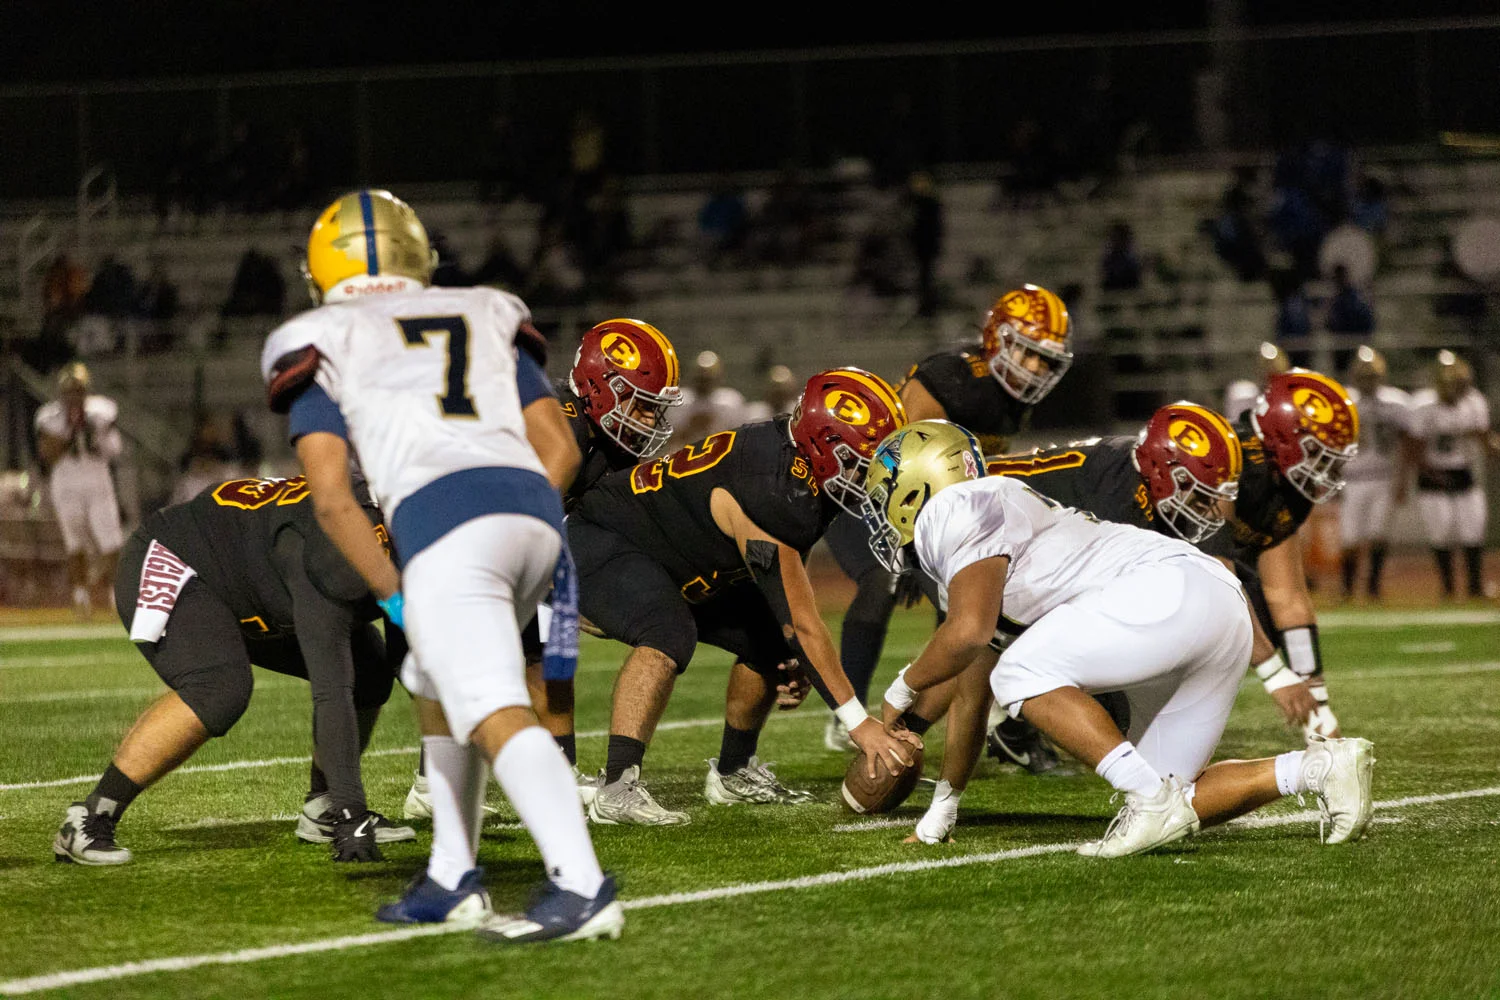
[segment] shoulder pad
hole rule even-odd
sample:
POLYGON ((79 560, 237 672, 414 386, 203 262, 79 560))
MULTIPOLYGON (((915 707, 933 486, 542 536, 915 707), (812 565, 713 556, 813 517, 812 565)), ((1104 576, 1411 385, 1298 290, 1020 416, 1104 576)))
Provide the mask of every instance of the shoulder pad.
POLYGON ((528 319, 522 322, 518 327, 515 338, 515 343, 517 347, 525 351, 545 370, 547 359, 547 341, 528 319))
POLYGON ((286 413, 295 399, 315 376, 320 362, 320 355, 314 346, 306 346, 282 356, 273 363, 267 385, 267 398, 271 411, 281 414, 286 413))

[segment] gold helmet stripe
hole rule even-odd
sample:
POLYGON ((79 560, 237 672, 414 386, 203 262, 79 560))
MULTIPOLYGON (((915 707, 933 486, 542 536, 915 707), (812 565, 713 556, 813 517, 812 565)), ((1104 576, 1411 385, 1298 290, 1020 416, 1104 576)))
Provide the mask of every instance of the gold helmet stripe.
POLYGON ((378 276, 380 272, 379 256, 377 246, 373 204, 368 190, 361 190, 358 194, 358 201, 363 225, 367 260, 367 273, 371 276, 378 276))
POLYGON ((880 377, 851 368, 834 369, 839 374, 849 377, 870 389, 894 414, 898 426, 906 424, 904 406, 892 387, 880 377))

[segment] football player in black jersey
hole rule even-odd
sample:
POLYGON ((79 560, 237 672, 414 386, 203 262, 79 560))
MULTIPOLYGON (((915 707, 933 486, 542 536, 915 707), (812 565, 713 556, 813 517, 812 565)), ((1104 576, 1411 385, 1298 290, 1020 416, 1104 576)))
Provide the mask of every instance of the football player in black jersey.
MULTIPOLYGON (((411 827, 397 827, 368 809, 360 776, 359 756, 391 691, 399 656, 390 657, 374 621, 382 615, 366 586, 317 524, 304 478, 289 479, 241 479, 209 487, 192 500, 151 513, 126 542, 115 580, 116 607, 133 641, 170 690, 147 708, 121 742, 108 769, 85 800, 71 804, 53 845, 56 859, 90 865, 116 865, 131 861, 131 852, 115 842, 115 828, 126 808, 144 790, 190 758, 209 738, 227 733, 249 705, 253 684, 252 665, 310 680, 313 689, 314 782, 298 824, 299 838, 331 844, 334 861, 380 860, 377 844, 414 838, 411 827)), ((356 483, 375 531, 385 541, 380 514, 362 483, 356 483)))
POLYGON ((838 512, 859 507, 861 475, 878 441, 904 423, 903 407, 891 386, 867 372, 847 368, 821 372, 808 380, 795 414, 710 435, 664 458, 606 475, 568 516, 569 543, 578 566, 580 615, 596 632, 633 647, 615 683, 608 758, 589 812, 595 822, 667 825, 686 823, 689 816, 657 805, 639 778, 646 748, 670 697, 676 675, 686 669, 700 640, 736 655, 729 683, 722 748, 704 782, 710 802, 797 802, 755 758, 759 732, 777 698, 784 664, 797 659, 819 677, 822 691, 877 768, 907 758, 914 735, 893 736, 868 715, 845 675, 816 605, 803 560, 838 512))
MULTIPOLYGON (((576 475, 563 493, 564 509, 572 512, 584 494, 607 473, 630 467, 656 454, 674 433, 667 411, 681 402, 679 359, 671 342, 657 327, 638 319, 618 318, 599 323, 583 334, 568 376, 555 380, 552 387, 583 458, 576 475)), ((592 776, 577 775, 573 679, 545 678, 541 625, 551 610, 539 605, 539 616, 523 632, 527 682, 537 719, 559 744, 578 778, 580 793, 586 806, 595 787, 592 776)), ((405 816, 412 819, 431 816, 421 764, 406 801, 405 816)))
MULTIPOLYGON (((1051 291, 1029 284, 1002 294, 987 313, 978 345, 935 352, 913 366, 897 390, 910 420, 945 419, 965 427, 980 440, 986 454, 1002 453, 1012 436, 1026 428, 1033 407, 1056 386, 1072 363, 1070 318, 1064 303, 1051 291)), ((879 662, 889 622, 896 603, 895 581, 868 549, 868 531, 856 516, 839 517, 828 530, 827 544, 842 570, 856 583, 856 594, 844 616, 841 634, 841 661, 862 702, 867 700, 870 680, 879 662)), ((835 719, 829 719, 824 741, 830 750, 848 749, 848 739, 835 719)))
POLYGON ((1257 661, 1256 672, 1269 685, 1286 668, 1305 681, 1319 706, 1305 725, 1306 732, 1332 738, 1340 735, 1339 724, 1328 703, 1314 606, 1308 589, 1298 532, 1314 506, 1332 499, 1344 487, 1343 468, 1357 451, 1359 419, 1356 405, 1340 383, 1322 374, 1294 367, 1286 372, 1271 374, 1253 408, 1235 424, 1244 454, 1244 468, 1229 528, 1202 543, 1204 551, 1233 561, 1260 625, 1273 644, 1285 651, 1257 661))

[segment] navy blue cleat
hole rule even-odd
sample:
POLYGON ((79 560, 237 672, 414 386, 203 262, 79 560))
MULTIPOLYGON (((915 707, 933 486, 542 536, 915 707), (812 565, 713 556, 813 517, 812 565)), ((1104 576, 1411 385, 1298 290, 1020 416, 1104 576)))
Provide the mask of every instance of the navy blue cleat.
POLYGON ((477 867, 465 873, 455 890, 447 890, 428 876, 425 870, 412 880, 402 898, 398 901, 381 907, 376 914, 378 921, 410 924, 447 923, 477 925, 491 913, 490 899, 482 883, 483 869, 477 867))
POLYGON ((591 900, 563 889, 549 879, 534 894, 524 916, 493 915, 479 928, 478 935, 488 940, 509 943, 590 940, 602 938, 619 939, 626 917, 617 897, 617 886, 613 876, 607 873, 598 892, 591 900))

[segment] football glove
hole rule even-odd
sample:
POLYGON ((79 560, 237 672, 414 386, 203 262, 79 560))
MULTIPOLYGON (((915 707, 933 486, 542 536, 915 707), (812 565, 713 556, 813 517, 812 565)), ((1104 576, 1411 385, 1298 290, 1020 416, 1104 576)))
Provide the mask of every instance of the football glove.
POLYGON ((378 814, 368 811, 354 816, 348 809, 343 809, 334 824, 331 848, 331 857, 334 862, 372 862, 385 860, 376 842, 376 829, 379 818, 378 814))

